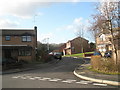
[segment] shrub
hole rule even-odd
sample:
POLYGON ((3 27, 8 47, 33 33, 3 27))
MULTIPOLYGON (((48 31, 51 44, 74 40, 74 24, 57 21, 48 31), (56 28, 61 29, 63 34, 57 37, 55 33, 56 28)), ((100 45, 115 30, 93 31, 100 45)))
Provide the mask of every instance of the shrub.
POLYGON ((120 69, 119 64, 115 64, 112 58, 104 58, 100 56, 92 56, 91 59, 91 63, 92 69, 99 71, 102 71, 104 73, 114 73, 115 72, 120 73, 120 69))

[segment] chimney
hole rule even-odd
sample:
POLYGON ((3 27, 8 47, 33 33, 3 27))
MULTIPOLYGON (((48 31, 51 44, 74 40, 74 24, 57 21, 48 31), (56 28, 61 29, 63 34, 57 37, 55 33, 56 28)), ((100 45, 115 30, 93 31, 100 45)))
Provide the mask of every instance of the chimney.
POLYGON ((37 30, 37 26, 34 26, 34 30, 37 30))

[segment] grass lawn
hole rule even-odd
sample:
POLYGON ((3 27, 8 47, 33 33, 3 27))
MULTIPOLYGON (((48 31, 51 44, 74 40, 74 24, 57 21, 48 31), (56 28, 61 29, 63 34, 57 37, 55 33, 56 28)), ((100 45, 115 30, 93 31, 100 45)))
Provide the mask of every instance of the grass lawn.
POLYGON ((65 55, 64 57, 84 57, 84 54, 93 54, 95 52, 84 52, 86 53, 81 53, 69 55, 65 55))

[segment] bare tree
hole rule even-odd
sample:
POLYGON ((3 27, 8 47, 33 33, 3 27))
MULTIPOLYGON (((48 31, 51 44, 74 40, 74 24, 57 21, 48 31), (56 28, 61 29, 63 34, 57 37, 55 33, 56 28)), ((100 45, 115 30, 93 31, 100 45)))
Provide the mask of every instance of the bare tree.
POLYGON ((111 2, 107 1, 109 2, 103 1, 105 2, 102 2, 97 6, 98 14, 94 15, 93 18, 94 20, 92 28, 91 26, 92 30, 96 33, 95 34, 102 32, 100 33, 107 33, 111 34, 112 37, 111 38, 112 47, 113 47, 112 51, 114 55, 114 59, 116 64, 117 64, 118 58, 117 58, 118 56, 117 52, 117 48, 115 44, 116 44, 114 41, 116 31, 112 28, 118 27, 118 24, 117 23, 119 19, 118 12, 119 14, 118 9, 119 9, 118 5, 118 2, 111 2))
POLYGON ((80 42, 81 44, 80 43, 81 47, 81 52, 84 53, 83 41, 84 31, 85 26, 82 24, 79 26, 79 29, 76 34, 79 38, 80 36, 80 42))

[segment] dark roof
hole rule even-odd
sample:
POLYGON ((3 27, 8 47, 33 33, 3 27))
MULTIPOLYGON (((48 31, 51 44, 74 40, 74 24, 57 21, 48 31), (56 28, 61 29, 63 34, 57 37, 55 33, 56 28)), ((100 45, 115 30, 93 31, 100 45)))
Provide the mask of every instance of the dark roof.
POLYGON ((34 29, 2 29, 2 34, 3 36, 8 35, 12 36, 12 35, 16 36, 27 35, 35 35, 36 33, 34 29))
POLYGON ((73 39, 68 41, 69 42, 71 42, 77 39, 79 40, 80 39, 87 41, 89 41, 84 38, 80 37, 77 37, 73 39))

